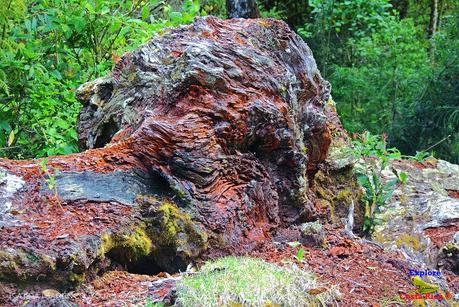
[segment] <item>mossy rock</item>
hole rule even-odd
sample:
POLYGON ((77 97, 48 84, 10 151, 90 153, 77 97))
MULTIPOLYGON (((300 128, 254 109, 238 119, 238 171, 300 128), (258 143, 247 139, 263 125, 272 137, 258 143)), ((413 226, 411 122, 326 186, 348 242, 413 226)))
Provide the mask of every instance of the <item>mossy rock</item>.
POLYGON ((363 193, 358 184, 352 167, 348 167, 335 171, 331 171, 327 174, 321 171, 318 171, 314 178, 314 182, 313 189, 318 199, 317 202, 320 206, 329 206, 327 219, 333 223, 341 223, 342 220, 347 218, 351 204, 354 203, 354 232, 360 232, 363 226, 364 208, 363 202, 361 201, 363 193))
POLYGON ((152 254, 159 265, 166 268, 170 266, 175 267, 182 267, 194 258, 200 255, 208 246, 208 237, 204 227, 197 222, 193 221, 191 214, 179 208, 176 204, 169 200, 162 200, 152 197, 146 197, 141 202, 144 213, 148 226, 148 233, 150 238, 154 238, 152 254))

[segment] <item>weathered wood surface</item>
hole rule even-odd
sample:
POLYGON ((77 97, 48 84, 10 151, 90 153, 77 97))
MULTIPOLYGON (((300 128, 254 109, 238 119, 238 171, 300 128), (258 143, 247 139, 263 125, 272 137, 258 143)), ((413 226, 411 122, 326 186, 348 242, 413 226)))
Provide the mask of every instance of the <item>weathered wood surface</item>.
POLYGON ((0 279, 12 281, 49 281, 73 285, 119 263, 134 272, 147 268, 173 271, 185 267, 191 260, 206 256, 249 251, 270 237, 270 232, 277 227, 313 219, 313 194, 309 187, 310 179, 325 160, 331 140, 330 127, 337 119, 336 114, 325 110, 330 92, 329 84, 321 77, 309 48, 284 22, 272 20, 221 20, 210 17, 197 19, 194 24, 166 31, 135 51, 123 56, 111 75, 82 85, 76 94, 83 106, 78 125, 80 144, 86 151, 68 156, 51 157, 43 171, 38 161, 0 160, 0 279), (48 184, 56 180, 56 189, 48 184))

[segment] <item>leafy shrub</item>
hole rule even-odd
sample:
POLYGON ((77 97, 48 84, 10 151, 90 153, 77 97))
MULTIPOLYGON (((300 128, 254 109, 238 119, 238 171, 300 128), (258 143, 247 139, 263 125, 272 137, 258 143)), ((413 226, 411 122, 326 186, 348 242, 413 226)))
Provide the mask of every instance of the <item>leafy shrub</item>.
POLYGON ((373 166, 365 171, 359 171, 357 174, 359 184, 364 188, 365 192, 363 199, 365 206, 365 211, 363 227, 363 233, 368 236, 374 231, 374 227, 380 222, 376 218, 376 216, 381 210, 388 200, 392 197, 395 187, 399 180, 397 179, 383 183, 381 179, 381 173, 384 167, 377 168, 377 166, 373 166))
POLYGON ((400 150, 394 147, 388 149, 387 146, 386 135, 374 135, 367 131, 363 133, 358 135, 352 142, 354 154, 357 157, 374 157, 378 158, 384 162, 384 163, 391 159, 409 159, 414 160, 419 162, 423 162, 427 157, 432 156, 432 154, 426 151, 417 151, 414 156, 408 155, 403 155, 400 150))
POLYGON ((365 209, 364 222, 362 230, 365 236, 370 236, 378 222, 376 216, 381 210, 389 199, 391 198, 397 183, 407 184, 408 176, 405 172, 398 173, 393 170, 397 178, 386 182, 382 182, 382 172, 388 165, 389 159, 414 158, 402 155, 397 148, 391 148, 387 149, 386 141, 384 136, 374 135, 367 131, 353 141, 354 150, 356 157, 372 157, 378 159, 368 162, 364 165, 359 164, 356 169, 357 177, 359 183, 365 191, 365 193, 362 199, 365 205, 365 209))
POLYGON ((321 306, 335 302, 338 291, 333 287, 327 290, 318 282, 313 274, 296 267, 288 268, 279 267, 261 260, 247 257, 225 257, 215 261, 207 262, 197 273, 184 277, 177 285, 177 303, 181 306, 228 306, 241 304, 251 306, 321 306), (317 294, 309 294, 309 293, 321 292, 317 294))
POLYGON ((177 12, 162 1, 130 0, 125 1, 53 0, 46 1, 14 0, 0 0, 0 7, 0 97, 0 155, 12 158, 29 158, 60 154, 65 154, 77 151, 76 118, 80 108, 74 96, 74 89, 88 80, 108 72, 118 57, 125 52, 137 47, 163 28, 191 22, 199 12, 199 2, 194 0, 184 0, 181 11, 177 12))
POLYGON ((387 149, 386 136, 374 135, 367 131, 361 134, 352 142, 354 149, 355 155, 359 156, 368 157, 375 157, 379 158, 383 160, 394 159, 398 159, 402 158, 402 154, 400 152, 397 148, 391 148, 387 149))

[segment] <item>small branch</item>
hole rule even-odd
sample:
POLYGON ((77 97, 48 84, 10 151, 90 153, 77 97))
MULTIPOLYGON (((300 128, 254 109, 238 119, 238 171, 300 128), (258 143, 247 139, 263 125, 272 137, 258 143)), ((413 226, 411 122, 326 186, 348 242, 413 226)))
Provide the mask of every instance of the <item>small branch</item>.
POLYGON ((15 148, 19 148, 22 146, 15 145, 17 146, 5 147, 0 147, 0 150, 10 150, 15 148))
POLYGON ((440 144, 445 141, 451 137, 451 134, 445 137, 444 138, 433 145, 424 150, 421 150, 425 152, 426 152, 430 150, 440 144))
POLYGON ((368 286, 357 282, 347 278, 342 277, 343 279, 356 285, 360 287, 369 289, 373 287, 369 286, 368 286))

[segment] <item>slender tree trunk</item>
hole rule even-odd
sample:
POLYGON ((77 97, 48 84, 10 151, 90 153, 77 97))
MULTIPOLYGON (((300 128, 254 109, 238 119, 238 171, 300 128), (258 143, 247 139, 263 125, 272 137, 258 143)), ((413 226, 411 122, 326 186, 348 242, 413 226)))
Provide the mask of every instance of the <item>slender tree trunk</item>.
POLYGON ((444 2, 443 0, 439 0, 438 3, 438 14, 436 28, 438 32, 439 27, 440 29, 441 20, 444 10, 444 2))
MULTIPOLYGON (((430 3, 430 19, 428 33, 428 37, 431 39, 437 30, 438 20, 438 4, 439 0, 431 0, 430 3)), ((431 60, 431 62, 434 62, 434 58, 435 48, 433 40, 431 40, 430 43, 429 52, 429 56, 431 60)))
POLYGON ((437 29, 438 11, 438 4, 439 0, 431 0, 430 3, 430 19, 428 33, 429 38, 431 38, 435 33, 437 29))
POLYGON ((256 1, 257 0, 226 0, 227 13, 229 18, 257 18, 261 17, 256 1))

